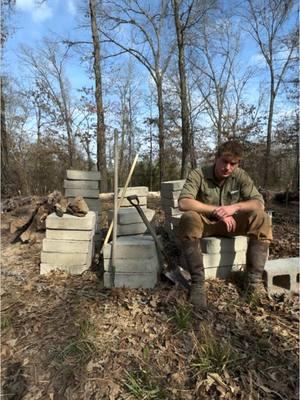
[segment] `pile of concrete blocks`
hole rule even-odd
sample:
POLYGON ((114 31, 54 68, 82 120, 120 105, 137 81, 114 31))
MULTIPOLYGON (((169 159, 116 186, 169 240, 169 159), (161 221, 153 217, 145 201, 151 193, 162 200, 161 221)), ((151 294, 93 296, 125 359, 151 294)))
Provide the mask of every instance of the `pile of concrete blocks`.
POLYGON ((99 196, 100 179, 101 180, 99 171, 90 171, 70 170, 66 170, 66 178, 64 181, 65 196, 69 201, 73 200, 76 196, 80 196, 84 199, 88 206, 90 211, 94 211, 96 215, 96 228, 95 235, 94 239, 96 243, 99 243, 101 239, 100 234, 100 220, 101 206, 99 196))
POLYGON ((161 183, 161 205, 163 210, 165 214, 165 227, 167 232, 176 231, 176 226, 178 225, 180 217, 182 213, 178 207, 178 199, 181 191, 186 180, 177 180, 175 181, 166 181, 161 183))
POLYGON ((96 221, 96 212, 90 211, 83 217, 79 217, 67 214, 63 214, 60 218, 54 213, 50 214, 46 220, 46 236, 43 241, 41 257, 40 274, 46 274, 53 270, 57 270, 64 271, 71 274, 80 274, 90 268, 94 253, 94 241, 96 221))
MULTIPOLYGON (((125 197, 118 212, 117 223, 117 240, 115 246, 115 265, 112 265, 112 242, 105 245, 103 249, 104 261, 104 287, 110 287, 147 288, 153 288, 157 282, 159 267, 156 245, 151 235, 147 234, 147 228, 141 217, 134 206, 126 199, 127 196, 134 195, 138 197, 140 206, 149 222, 154 218, 155 211, 147 208, 147 203, 148 187, 131 187, 126 190, 125 197)), ((108 211, 109 224, 113 218, 113 210, 108 211)), ((118 198, 120 198, 124 188, 119 189, 118 198)))
POLYGON ((112 265, 112 241, 103 247, 104 265, 104 287, 108 287, 147 288, 153 288, 157 283, 160 265, 158 259, 156 245, 151 235, 136 235, 132 236, 124 236, 118 237, 115 246, 115 265, 112 265))

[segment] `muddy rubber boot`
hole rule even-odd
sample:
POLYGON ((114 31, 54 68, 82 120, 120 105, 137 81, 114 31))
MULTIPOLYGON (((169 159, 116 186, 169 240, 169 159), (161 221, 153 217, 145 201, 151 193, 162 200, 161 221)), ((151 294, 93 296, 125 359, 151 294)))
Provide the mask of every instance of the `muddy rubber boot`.
POLYGON ((191 286, 189 294, 189 299, 190 303, 194 305, 198 309, 207 309, 207 303, 205 287, 205 283, 203 261, 203 257, 201 249, 199 239, 194 241, 185 241, 183 245, 183 252, 191 277, 191 286))
POLYGON ((255 294, 261 297, 267 297, 267 293, 262 279, 263 275, 264 267, 268 257, 269 247, 269 241, 262 241, 252 238, 251 238, 248 245, 246 261, 246 273, 245 288, 247 294, 255 294))

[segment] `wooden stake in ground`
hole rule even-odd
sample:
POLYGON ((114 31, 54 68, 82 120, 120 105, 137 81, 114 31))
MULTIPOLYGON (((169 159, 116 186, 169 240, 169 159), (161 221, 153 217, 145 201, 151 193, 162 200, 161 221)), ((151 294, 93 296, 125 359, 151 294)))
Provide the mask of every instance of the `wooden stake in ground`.
POLYGON ((117 241, 117 226, 118 204, 118 162, 119 158, 118 151, 118 132, 116 128, 114 131, 114 201, 113 224, 113 232, 112 253, 111 258, 110 273, 111 287, 114 287, 115 267, 115 260, 117 241))

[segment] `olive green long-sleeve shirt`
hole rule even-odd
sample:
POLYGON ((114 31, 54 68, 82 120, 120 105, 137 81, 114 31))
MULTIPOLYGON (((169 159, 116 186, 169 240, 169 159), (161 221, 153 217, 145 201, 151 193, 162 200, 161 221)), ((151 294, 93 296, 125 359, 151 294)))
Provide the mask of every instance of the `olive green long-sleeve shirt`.
POLYGON ((264 204, 263 196, 258 191, 249 175, 242 168, 237 168, 230 177, 226 178, 224 184, 220 187, 214 176, 214 165, 209 165, 201 168, 192 170, 188 176, 181 192, 179 199, 187 198, 199 200, 205 204, 217 206, 236 204, 241 201, 254 200, 252 199, 258 200, 264 204))

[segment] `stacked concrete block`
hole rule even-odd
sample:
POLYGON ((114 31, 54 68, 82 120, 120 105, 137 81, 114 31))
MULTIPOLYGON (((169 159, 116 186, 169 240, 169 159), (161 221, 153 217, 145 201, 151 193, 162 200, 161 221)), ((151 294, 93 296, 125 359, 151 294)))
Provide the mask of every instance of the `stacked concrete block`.
POLYGON ((173 231, 175 226, 173 222, 175 216, 175 220, 179 219, 182 213, 178 207, 178 200, 179 196, 184 184, 185 180, 177 180, 175 181, 168 181, 162 182, 161 187, 161 205, 163 210, 165 214, 165 228, 169 231, 173 231))
MULTIPOLYGON (((135 195, 138 197, 140 206, 146 206, 147 204, 147 197, 149 192, 148 187, 144 186, 141 186, 137 187, 127 187, 125 195, 120 207, 132 207, 131 203, 127 200, 127 196, 135 195)), ((122 195, 123 191, 123 187, 121 187, 120 189, 119 187, 118 199, 120 199, 122 195)))
POLYGON ((273 260, 268 260, 265 267, 264 276, 268 291, 269 294, 299 294, 299 288, 300 290, 299 282, 300 270, 299 257, 292 257, 294 258, 289 258, 273 260))
POLYGON ((96 220, 96 213, 90 210, 87 215, 83 217, 78 217, 66 214, 59 218, 55 213, 49 215, 46 220, 46 236, 43 242, 41 257, 40 273, 45 274, 53 270, 59 270, 67 272, 71 274, 80 274, 90 268, 94 253, 94 243, 96 220))
POLYGON ((207 279, 220 278, 225 279, 229 278, 232 271, 239 271, 246 265, 246 254, 248 241, 246 236, 237 236, 232 238, 220 237, 211 237, 203 238, 200 240, 203 256, 203 260, 205 272, 205 278, 207 279))
POLYGON ((112 265, 112 242, 105 245, 103 249, 104 265, 104 287, 110 287, 147 288, 153 288, 156 284, 159 271, 159 262, 155 243, 153 239, 150 235, 137 235, 133 236, 124 236, 117 239, 115 246, 115 265, 112 265))
MULTIPOLYGON (((137 211, 135 207, 125 207, 119 209, 118 213, 117 222, 117 235, 120 236, 132 235, 143 234, 147 232, 147 228, 145 224, 137 211)), ((145 215, 149 222, 154 218, 155 211, 151 209, 147 209, 145 206, 141 206, 142 209, 145 215)), ((113 218, 113 210, 108 211, 108 219, 110 223, 113 218)))
POLYGON ((77 196, 83 197, 88 206, 90 211, 94 211, 96 214, 96 222, 95 241, 99 243, 100 237, 100 215, 101 209, 99 196, 100 178, 100 172, 95 171, 66 170, 66 178, 64 181, 65 196, 71 201, 77 196))

